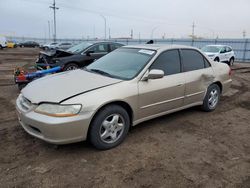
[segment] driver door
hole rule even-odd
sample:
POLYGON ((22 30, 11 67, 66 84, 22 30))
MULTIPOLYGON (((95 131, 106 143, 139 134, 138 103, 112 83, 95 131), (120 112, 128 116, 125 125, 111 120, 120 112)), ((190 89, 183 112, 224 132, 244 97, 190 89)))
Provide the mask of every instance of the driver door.
POLYGON ((108 54, 108 44, 99 44, 95 45, 89 49, 88 50, 90 57, 90 59, 94 60, 93 61, 100 58, 105 55, 108 54))
POLYGON ((155 69, 159 69, 164 71, 164 77, 157 79, 150 79, 146 81, 139 81, 138 88, 139 86, 139 119, 144 118, 151 117, 158 114, 181 107, 184 101, 185 80, 184 75, 181 71, 181 68, 179 52, 178 50, 168 50, 159 55, 159 56, 151 66, 149 70, 155 69))

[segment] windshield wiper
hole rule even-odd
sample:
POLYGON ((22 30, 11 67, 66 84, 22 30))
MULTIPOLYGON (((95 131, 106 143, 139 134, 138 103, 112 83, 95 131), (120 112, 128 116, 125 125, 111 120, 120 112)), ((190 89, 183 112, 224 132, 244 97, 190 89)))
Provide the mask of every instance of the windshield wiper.
POLYGON ((97 69, 86 69, 92 72, 99 73, 97 74, 105 75, 110 77, 114 77, 114 76, 104 71, 97 69))

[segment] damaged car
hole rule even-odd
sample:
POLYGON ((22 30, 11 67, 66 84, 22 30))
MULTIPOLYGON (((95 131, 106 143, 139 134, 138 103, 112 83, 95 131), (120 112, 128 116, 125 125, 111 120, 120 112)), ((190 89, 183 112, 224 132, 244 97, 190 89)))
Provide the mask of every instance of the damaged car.
POLYGON ((63 71, 73 70, 82 67, 86 66, 93 62, 95 60, 122 46, 123 46, 123 44, 112 42, 84 42, 70 48, 67 50, 56 49, 56 50, 44 52, 40 52, 39 56, 36 62, 36 65, 41 68, 45 69, 48 67, 52 68, 54 67, 61 66, 63 71))
POLYGON ((78 69, 73 71, 69 71, 47 76, 32 82, 23 89, 16 101, 16 106, 19 122, 26 132, 33 136, 53 144, 64 144, 82 141, 88 139, 97 149, 110 149, 120 144, 125 138, 131 126, 134 126, 144 121, 194 106, 199 106, 205 111, 209 112, 215 110, 219 103, 221 95, 228 91, 232 81, 231 76, 231 70, 228 65, 217 63, 211 60, 196 48, 185 46, 144 44, 146 45, 142 45, 124 46, 97 60, 83 69, 78 69))

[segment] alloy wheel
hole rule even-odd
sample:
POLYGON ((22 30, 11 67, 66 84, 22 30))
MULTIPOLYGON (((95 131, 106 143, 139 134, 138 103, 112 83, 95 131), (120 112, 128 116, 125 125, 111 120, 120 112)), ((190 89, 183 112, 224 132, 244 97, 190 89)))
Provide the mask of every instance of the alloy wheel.
POLYGON ((119 114, 113 114, 109 116, 103 121, 101 127, 100 125, 100 129, 99 134, 102 141, 106 143, 114 143, 122 136, 125 126, 125 121, 123 117, 119 114))

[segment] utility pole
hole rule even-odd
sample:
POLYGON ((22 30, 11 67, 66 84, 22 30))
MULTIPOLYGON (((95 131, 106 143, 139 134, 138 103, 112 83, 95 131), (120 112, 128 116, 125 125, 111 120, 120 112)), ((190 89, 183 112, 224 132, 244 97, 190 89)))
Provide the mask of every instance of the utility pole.
POLYGON ((133 38, 133 29, 131 29, 131 33, 130 36, 132 40, 133 38))
POLYGON ((195 36, 195 28, 196 26, 194 22, 193 21, 192 28, 192 38, 196 37, 195 36))
POLYGON ((54 17, 54 42, 56 42, 56 10, 60 9, 57 7, 56 6, 55 0, 53 0, 53 2, 52 6, 48 7, 53 9, 54 17))
POLYGON ((244 29, 242 33, 243 35, 244 40, 246 37, 246 31, 244 29))

